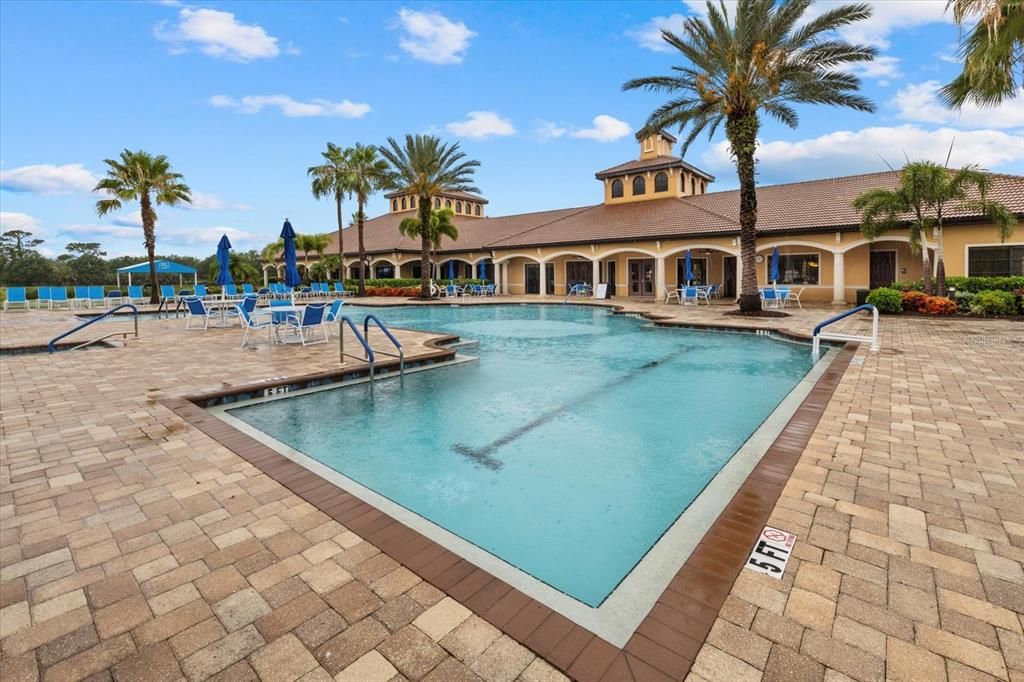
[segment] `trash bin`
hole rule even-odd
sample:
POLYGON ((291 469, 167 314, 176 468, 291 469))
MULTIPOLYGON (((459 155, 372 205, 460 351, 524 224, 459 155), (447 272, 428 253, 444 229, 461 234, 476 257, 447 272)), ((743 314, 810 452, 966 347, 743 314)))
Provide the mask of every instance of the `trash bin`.
POLYGON ((868 289, 857 289, 856 292, 856 302, 857 306, 866 304, 866 299, 870 292, 868 289))

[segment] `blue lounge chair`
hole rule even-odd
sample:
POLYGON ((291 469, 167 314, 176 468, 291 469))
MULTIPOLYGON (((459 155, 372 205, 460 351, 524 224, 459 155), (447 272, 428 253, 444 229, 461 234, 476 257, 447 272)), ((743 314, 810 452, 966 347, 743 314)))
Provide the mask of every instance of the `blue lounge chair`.
POLYGON ((29 307, 25 287, 9 287, 6 291, 6 296, 3 307, 5 311, 12 305, 23 305, 26 311, 29 307))
POLYGON ((266 297, 272 297, 272 292, 269 287, 265 287, 260 289, 256 292, 257 296, 266 297))
POLYGON ((90 304, 97 302, 102 306, 105 305, 104 286, 89 286, 89 299, 90 304))
POLYGON ((144 303, 146 299, 144 292, 144 287, 141 285, 132 285, 128 287, 128 294, 127 298, 129 303, 144 303))
POLYGON ((271 320, 258 321, 253 313, 245 309, 244 303, 235 305, 236 313, 241 321, 244 331, 241 347, 246 347, 250 332, 254 330, 268 329, 268 342, 272 344, 276 331, 276 327, 271 320))
POLYGON ((200 284, 196 284, 194 288, 195 289, 194 294, 196 298, 206 299, 210 297, 205 285, 200 284))
POLYGON ((37 289, 37 300, 36 308, 42 308, 44 304, 49 308, 50 306, 50 291, 51 287, 47 286, 39 286, 37 289))
POLYGON ((161 300, 167 300, 172 301, 176 299, 176 295, 174 289, 172 285, 160 285, 160 296, 161 300))
POLYGON ((316 343, 327 342, 329 338, 325 318, 326 304, 317 304, 305 306, 300 320, 297 316, 292 315, 286 323, 286 328, 298 334, 303 346, 316 343), (315 341, 317 329, 322 332, 323 338, 315 341))
POLYGON ((336 295, 344 297, 351 296, 353 295, 353 293, 345 289, 343 282, 337 281, 334 285, 334 291, 336 295))
POLYGON ((89 304, 88 299, 88 286, 74 285, 74 303, 75 307, 85 307, 89 304))
POLYGON ((62 286, 60 287, 50 287, 50 305, 51 309, 58 306, 63 305, 70 309, 71 307, 71 300, 67 297, 67 288, 62 286))
POLYGON ((207 330, 210 318, 219 317, 219 312, 209 310, 205 305, 202 300, 196 297, 189 297, 184 299, 186 306, 186 330, 194 329, 191 322, 196 319, 202 319, 202 330, 207 330))
POLYGON ((251 283, 243 283, 243 294, 247 295, 256 294, 255 289, 251 283))
POLYGON ((106 292, 105 298, 107 307, 114 307, 115 305, 119 305, 123 303, 125 298, 123 292, 117 289, 106 292))
POLYGON ((234 283, 225 285, 223 290, 226 297, 237 297, 238 295, 237 284, 236 286, 234 283))

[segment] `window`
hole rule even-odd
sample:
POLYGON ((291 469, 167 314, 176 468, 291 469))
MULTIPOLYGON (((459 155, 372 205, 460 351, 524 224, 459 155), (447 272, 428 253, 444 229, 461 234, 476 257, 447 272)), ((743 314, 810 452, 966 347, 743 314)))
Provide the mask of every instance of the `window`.
POLYGON ((395 273, 394 266, 390 264, 381 264, 374 266, 374 272, 373 277, 379 279, 390 279, 395 277, 395 273))
MULTIPOLYGON (((708 262, 707 258, 703 258, 691 257, 693 279, 688 282, 692 286, 702 286, 708 284, 708 262)), ((677 285, 681 287, 687 285, 687 281, 685 275, 685 256, 677 259, 677 285)))
POLYGON ((968 266, 967 275, 972 276, 1003 276, 1024 275, 1024 245, 1009 245, 1007 246, 975 247, 968 247, 968 266))
POLYGON ((650 152, 654 150, 654 141, 652 137, 649 137, 644 140, 643 151, 650 152))
POLYGON ((407 207, 407 201, 406 197, 402 197, 401 202, 401 207, 404 211, 407 207))
POLYGON ((593 267, 591 262, 587 261, 566 261, 565 265, 566 271, 566 281, 567 287, 580 283, 593 284, 593 267))
POLYGON ((414 195, 410 197, 410 207, 414 209, 417 207, 417 197, 414 195))
POLYGON ((462 213, 462 202, 461 201, 457 202, 456 203, 455 213, 462 213))
POLYGON ((398 201, 397 199, 393 199, 392 204, 392 210, 397 212, 398 208, 398 201))
POLYGON ((655 175, 654 184, 654 192, 668 192, 668 175, 664 172, 660 172, 655 175))
MULTIPOLYGON (((779 277, 778 284, 815 285, 819 284, 820 254, 779 254, 779 277)), ((769 254, 765 259, 765 281, 770 283, 771 259, 769 254)))
POLYGON ((621 179, 615 179, 611 184, 611 194, 612 198, 619 198, 623 197, 623 183, 621 179))
POLYGON ((479 204, 475 204, 474 207, 474 213, 477 217, 481 215, 481 205, 479 204))
POLYGON ((706 181, 702 180, 701 183, 700 189, 700 193, 702 194, 706 193, 706 188, 707 184, 706 181))
POLYGON ((691 175, 690 182, 690 194, 692 195, 696 194, 696 182, 695 178, 691 175))
POLYGON ((644 176, 635 176, 632 182, 632 194, 636 196, 645 194, 646 190, 646 185, 644 176))
POLYGON ((448 209, 452 208, 452 203, 450 200, 446 200, 445 203, 445 208, 449 208, 448 209))
POLYGON ((435 198, 434 201, 434 206, 437 210, 441 208, 441 201, 439 198, 435 198))

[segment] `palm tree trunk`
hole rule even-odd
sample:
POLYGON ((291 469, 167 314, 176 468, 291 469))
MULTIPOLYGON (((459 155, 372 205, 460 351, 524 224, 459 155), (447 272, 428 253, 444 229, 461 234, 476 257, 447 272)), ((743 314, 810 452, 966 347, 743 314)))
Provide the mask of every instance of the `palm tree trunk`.
POLYGON ((756 246, 757 201, 755 179, 755 165, 754 156, 758 126, 756 114, 742 114, 728 117, 726 130, 732 151, 736 158, 737 171, 740 185, 740 255, 742 271, 739 298, 739 309, 743 312, 761 311, 761 302, 757 287, 756 266, 755 262, 756 246))
POLYGON ((429 232, 431 209, 430 196, 419 196, 419 214, 421 238, 421 252, 420 256, 421 266, 421 285, 420 298, 427 299, 431 297, 430 284, 430 237, 429 232))
POLYGON ((346 278, 345 275, 343 233, 343 220, 342 203, 343 199, 341 193, 336 193, 336 213, 338 229, 338 244, 339 266, 339 279, 343 284, 346 278))
POLYGON ((358 198, 357 218, 358 238, 358 247, 360 263, 360 274, 358 295, 361 297, 365 296, 366 264, 366 259, 364 241, 364 218, 363 211, 365 203, 365 198, 361 194, 358 198))
POLYGON ((922 259, 923 287, 924 293, 932 294, 931 264, 928 254, 928 248, 926 244, 922 244, 922 259))
POLYGON ((936 280, 935 287, 937 296, 946 296, 944 260, 943 237, 943 231, 940 218, 939 224, 937 225, 935 254, 936 262, 936 280))
POLYGON ((156 216, 148 192, 141 195, 141 215, 143 224, 144 238, 149 266, 149 276, 151 289, 150 304, 159 304, 160 300, 155 261, 155 228, 156 216))

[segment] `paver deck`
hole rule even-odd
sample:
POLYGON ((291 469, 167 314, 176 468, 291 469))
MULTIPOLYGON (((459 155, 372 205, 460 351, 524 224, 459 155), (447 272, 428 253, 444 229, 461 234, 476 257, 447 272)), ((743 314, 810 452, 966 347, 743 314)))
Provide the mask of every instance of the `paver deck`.
MULTIPOLYGON (((619 655, 578 637, 571 624, 548 618, 519 639, 506 633, 527 630, 533 614, 507 595, 487 595, 487 583, 445 593, 420 577, 440 569, 412 571, 163 405, 178 397, 338 367, 336 346, 239 350, 240 331, 184 332, 181 321, 142 321, 143 338, 121 347, 58 354, 0 356, 1 457, 0 464, 0 663, 3 679, 141 679, 388 680, 557 680, 565 677, 545 660, 581 679, 669 679, 687 674, 694 680, 795 679, 1024 679, 1024 494, 1024 327, 1014 322, 884 318, 881 354, 858 348, 812 430, 769 521, 801 536, 782 581, 743 571, 731 586, 703 644, 690 641, 688 656, 675 660, 619 655), (504 598, 499 627, 478 615, 479 600, 504 598)), ((629 308, 696 324, 779 327, 805 333, 827 312, 811 308, 780 320, 726 317, 723 308, 629 303, 629 308)), ((70 324, 67 312, 0 313, 0 347, 39 344, 70 324)), ((430 334, 402 331, 410 355, 434 352, 430 334)), ((651 643, 676 636, 669 627, 648 633, 651 643)), ((864 330, 863 319, 844 322, 846 328, 864 330)), ((373 533, 372 518, 354 524, 373 533)))

